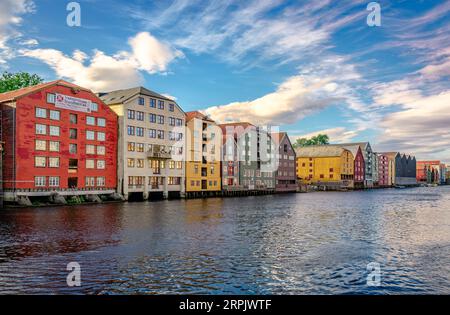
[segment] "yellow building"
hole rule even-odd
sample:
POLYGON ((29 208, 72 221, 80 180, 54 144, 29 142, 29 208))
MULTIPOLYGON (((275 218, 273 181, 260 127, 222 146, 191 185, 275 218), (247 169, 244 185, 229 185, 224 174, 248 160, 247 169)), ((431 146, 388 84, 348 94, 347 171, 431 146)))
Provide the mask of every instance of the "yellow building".
POLYGON ((298 148, 296 149, 297 161, 297 175, 300 183, 309 184, 321 185, 339 188, 353 188, 354 182, 354 158, 352 153, 348 150, 340 147, 323 145, 324 146, 311 146, 298 148))
POLYGON ((221 154, 222 130, 215 122, 208 117, 197 111, 186 113, 186 195, 207 195, 216 192, 221 191, 221 154))

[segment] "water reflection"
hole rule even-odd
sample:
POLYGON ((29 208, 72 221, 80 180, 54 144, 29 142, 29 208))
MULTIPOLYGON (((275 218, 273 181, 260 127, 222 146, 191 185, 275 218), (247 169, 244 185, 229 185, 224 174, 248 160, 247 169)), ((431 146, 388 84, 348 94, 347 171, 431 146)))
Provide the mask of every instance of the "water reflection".
POLYGON ((147 294, 170 293, 254 294, 313 293, 331 294, 340 293, 450 293, 450 238, 449 187, 404 190, 385 190, 365 192, 297 194, 241 198, 164 201, 149 203, 110 204, 56 208, 11 210, 0 213, 0 293, 58 293, 119 294, 128 293, 147 294), (82 267, 82 288, 67 288, 66 283, 66 264, 71 261, 78 261, 82 267), (379 262, 382 269, 382 284, 379 288, 366 286, 367 266, 368 262, 379 262))

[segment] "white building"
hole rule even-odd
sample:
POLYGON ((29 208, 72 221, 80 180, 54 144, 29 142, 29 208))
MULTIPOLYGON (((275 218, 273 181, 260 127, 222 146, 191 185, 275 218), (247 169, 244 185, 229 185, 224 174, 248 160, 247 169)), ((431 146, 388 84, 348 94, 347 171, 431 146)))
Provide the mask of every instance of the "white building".
POLYGON ((142 195, 143 199, 152 199, 178 197, 184 194, 185 169, 184 162, 184 148, 185 114, 175 101, 142 87, 132 88, 133 89, 119 90, 100 94, 101 99, 115 111, 119 117, 118 171, 118 190, 127 198, 131 195, 142 195))

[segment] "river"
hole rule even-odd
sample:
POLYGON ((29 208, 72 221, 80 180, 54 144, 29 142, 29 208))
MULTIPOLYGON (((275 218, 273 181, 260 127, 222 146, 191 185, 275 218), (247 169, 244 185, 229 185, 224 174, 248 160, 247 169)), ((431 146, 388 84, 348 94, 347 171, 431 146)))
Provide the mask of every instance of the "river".
POLYGON ((450 186, 432 188, 393 189, 351 192, 322 192, 234 198, 222 198, 94 205, 6 210, 0 211, 0 293, 51 294, 404 294, 450 294, 450 186), (81 267, 81 287, 68 287, 66 266, 69 262, 77 262, 81 267), (371 263, 380 264, 380 273, 376 284, 367 282, 370 271, 366 266, 371 263))

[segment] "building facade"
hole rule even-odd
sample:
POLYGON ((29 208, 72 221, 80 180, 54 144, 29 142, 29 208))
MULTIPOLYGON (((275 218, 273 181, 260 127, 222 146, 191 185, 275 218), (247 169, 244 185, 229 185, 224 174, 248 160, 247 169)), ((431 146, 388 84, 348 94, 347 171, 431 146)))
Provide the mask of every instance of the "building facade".
POLYGON ((417 171, 416 178, 419 183, 438 184, 443 184, 447 182, 445 177, 446 173, 446 169, 445 165, 440 162, 441 161, 417 161, 417 171))
POLYGON ((207 196, 221 191, 221 148, 223 139, 221 128, 211 119, 205 115, 197 111, 186 113, 186 193, 190 196, 207 196))
POLYGON ((362 153, 364 158, 365 169, 364 176, 365 174, 364 187, 367 188, 372 188, 374 185, 374 180, 373 176, 374 168, 374 154, 371 146, 369 142, 362 142, 358 143, 350 143, 340 144, 340 146, 344 147, 356 145, 360 145, 362 153))
POLYGON ((239 182, 241 189, 248 190, 258 190, 275 191, 276 172, 278 168, 278 162, 275 157, 276 147, 275 143, 271 137, 271 133, 264 128, 261 128, 245 122, 231 123, 220 125, 224 136, 230 138, 234 138, 236 142, 236 149, 237 153, 235 156, 239 165, 239 182))
POLYGON ((296 162, 296 156, 295 151, 286 132, 280 132, 278 133, 274 133, 271 135, 273 140, 275 144, 275 153, 278 160, 278 168, 276 172, 276 176, 275 191, 279 193, 286 192, 293 192, 297 191, 298 185, 297 185, 296 162))
POLYGON ((119 153, 118 176, 118 189, 126 198, 131 197, 147 199, 176 198, 184 194, 184 148, 185 114, 176 102, 143 87, 138 87, 129 89, 113 91, 108 93, 101 93, 101 99, 119 116, 119 134, 118 149, 119 153))
POLYGON ((322 146, 312 146, 297 148, 296 150, 297 164, 297 176, 300 183, 317 185, 322 186, 326 186, 337 189, 344 188, 354 188, 354 157, 350 150, 344 149, 343 147, 330 145, 324 145, 322 146))
POLYGON ((388 156, 381 153, 380 152, 377 156, 378 162, 378 186, 381 187, 387 187, 392 185, 392 183, 390 183, 389 176, 389 160, 388 156))
POLYGON ((56 192, 62 196, 111 194, 115 192, 117 185, 117 115, 94 94, 89 90, 62 80, 59 80, 0 94, 2 125, 2 142, 4 142, 5 155, 3 161, 3 181, 6 198, 12 201, 19 197, 31 197, 48 196, 56 192))

